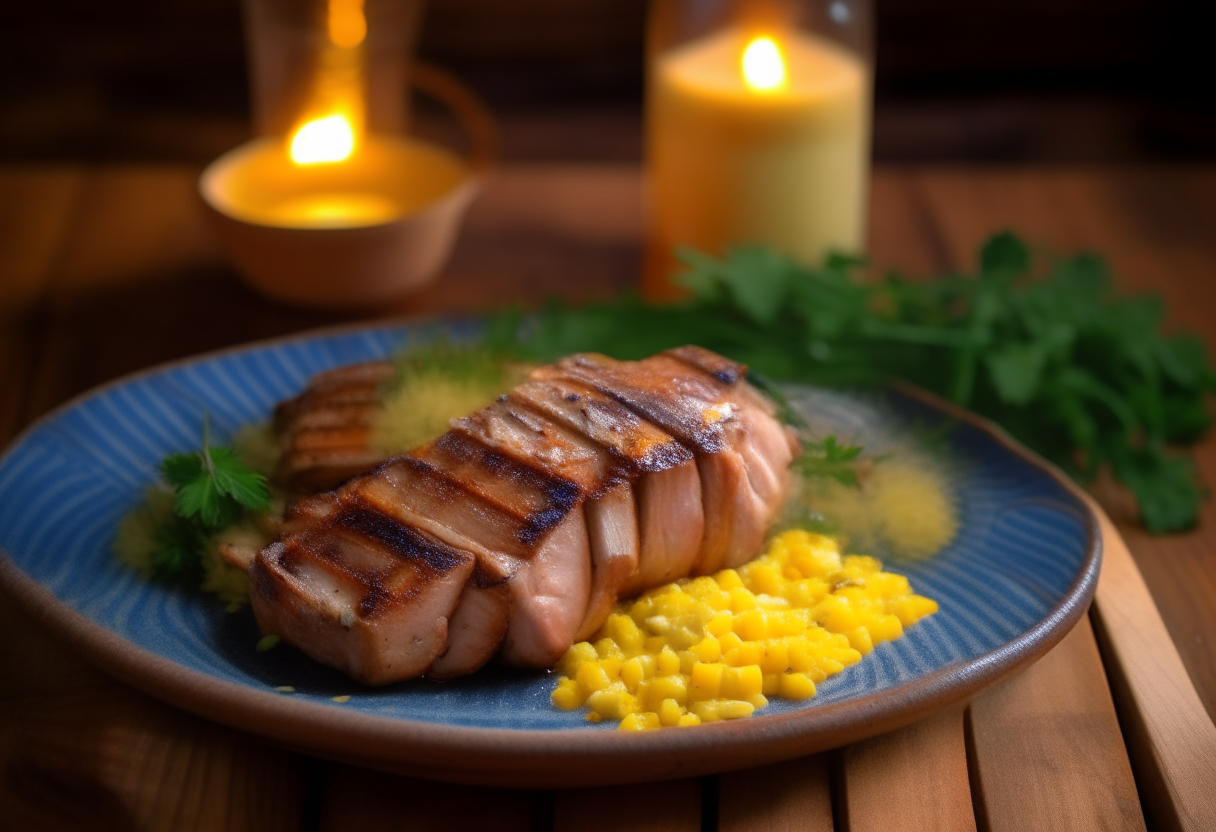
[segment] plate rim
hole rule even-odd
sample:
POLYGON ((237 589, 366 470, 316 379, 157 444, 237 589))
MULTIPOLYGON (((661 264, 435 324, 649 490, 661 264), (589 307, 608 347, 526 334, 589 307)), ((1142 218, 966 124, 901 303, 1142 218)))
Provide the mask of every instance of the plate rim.
MULTIPOLYGON (((621 732, 574 729, 510 729, 442 724, 352 711, 215 678, 139 646, 82 615, 18 567, 9 554, 0 546, 0 586, 18 608, 102 671, 170 705, 304 752, 411 776, 479 785, 538 788, 608 785, 704 775, 772 763, 836 747, 890 731, 967 700, 1045 654, 1061 640, 1084 615, 1094 595, 1102 557, 1100 526, 1084 491, 1056 467, 1017 442, 1000 426, 936 395, 907 384, 893 382, 888 388, 982 431, 1026 463, 1046 473, 1076 500, 1087 543, 1083 564, 1058 603, 1025 632, 977 658, 955 662, 893 688, 818 707, 703 725, 692 731, 621 732)), ((164 362, 124 375, 80 393, 39 417, 6 445, 0 458, 7 456, 41 426, 94 397, 143 378, 180 367, 284 345, 374 330, 413 329, 475 321, 474 316, 434 316, 335 325, 223 348, 164 362)))

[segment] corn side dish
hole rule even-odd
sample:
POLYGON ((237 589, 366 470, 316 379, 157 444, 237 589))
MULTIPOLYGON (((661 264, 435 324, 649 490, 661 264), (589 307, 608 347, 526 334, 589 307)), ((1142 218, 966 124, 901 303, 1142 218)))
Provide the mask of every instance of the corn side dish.
POLYGON ((914 594, 906 577, 881 571, 880 561, 868 556, 842 555, 834 538, 793 529, 775 537, 764 554, 741 568, 723 570, 713 575, 674 582, 620 605, 591 640, 573 645, 557 666, 561 674, 551 700, 565 710, 588 707, 588 721, 618 720, 620 730, 645 730, 748 717, 772 696, 801 700, 815 696, 816 684, 858 661, 878 643, 901 637, 904 628, 939 609, 936 601, 914 594))

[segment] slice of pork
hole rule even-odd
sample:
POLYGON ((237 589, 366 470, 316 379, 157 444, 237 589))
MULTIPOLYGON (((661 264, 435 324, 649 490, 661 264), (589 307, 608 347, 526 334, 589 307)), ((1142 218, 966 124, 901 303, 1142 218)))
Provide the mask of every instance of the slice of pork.
POLYGON ((276 633, 317 660, 340 669, 365 684, 381 684, 420 676, 447 647, 449 618, 474 567, 474 557, 356 503, 346 500, 324 521, 274 543, 261 551, 250 569, 252 607, 262 632, 276 633))
POLYGON ((632 486, 627 482, 621 482, 597 499, 587 501, 585 509, 591 555, 592 581, 589 600, 584 618, 575 635, 575 641, 587 640, 605 621, 637 570, 640 548, 636 504, 632 486))

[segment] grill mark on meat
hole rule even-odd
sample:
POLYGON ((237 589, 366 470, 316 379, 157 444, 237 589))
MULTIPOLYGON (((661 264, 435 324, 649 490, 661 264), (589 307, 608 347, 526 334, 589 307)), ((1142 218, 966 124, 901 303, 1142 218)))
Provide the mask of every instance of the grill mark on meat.
POLYGON ((668 433, 647 421, 616 400, 590 386, 566 377, 546 367, 534 372, 531 379, 517 386, 509 395, 509 399, 538 412, 600 445, 638 471, 646 472, 664 470, 692 458, 691 453, 668 433))
POLYGON ((504 395, 491 405, 468 416, 452 420, 452 431, 465 435, 523 465, 537 469, 547 476, 571 483, 578 488, 580 498, 595 496, 614 483, 631 476, 631 467, 628 462, 611 453, 601 445, 553 421, 537 410, 504 395))
POLYGON ((727 358, 692 344, 667 350, 663 353, 711 376, 724 385, 734 385, 746 376, 744 366, 727 358))
POLYGON ((582 496, 579 487, 571 481, 551 475, 539 467, 517 461, 468 436, 452 431, 412 452, 410 456, 443 472, 462 487, 519 518, 524 523, 520 539, 526 546, 534 543, 546 532, 557 524, 582 496))
POLYGON ((392 553, 434 573, 444 573, 455 567, 462 559, 457 553, 435 542, 428 541, 419 533, 399 521, 371 508, 357 505, 343 508, 331 521, 334 527, 348 530, 392 553))
MULTIPOLYGON (((783 498, 786 436, 771 418, 774 406, 744 382, 745 367, 699 348, 684 347, 637 362, 621 362, 599 355, 576 355, 538 371, 489 407, 452 421, 450 432, 405 456, 390 459, 336 491, 299 502, 287 513, 280 541, 261 551, 250 570, 259 623, 265 628, 281 623, 298 636, 326 628, 314 647, 292 641, 316 657, 372 684, 431 673, 438 677, 471 672, 495 652, 508 663, 547 667, 576 636, 595 631, 614 598, 748 554, 783 498), (417 633, 412 642, 427 645, 386 663, 378 657, 376 632, 417 633), (748 517, 715 523, 714 511, 742 511, 748 517), (723 466, 705 465, 712 454, 732 456, 723 466), (463 623, 457 640, 448 628, 458 614, 463 623), (359 635, 340 632, 352 615, 359 635), (615 503, 597 502, 618 486, 615 503), (395 569, 377 559, 403 563, 395 569)), ((309 408, 296 411, 296 441, 317 446, 313 454, 355 455, 359 448, 325 443, 341 436, 339 414, 348 415, 352 432, 371 423, 354 399, 378 388, 339 377, 309 387, 309 408)), ((295 448, 296 460, 306 460, 307 448, 295 448)))
POLYGON ((717 453, 725 447, 720 420, 712 417, 706 406, 722 397, 708 382, 687 374, 687 365, 681 365, 674 359, 657 356, 637 362, 619 362, 605 356, 593 354, 578 354, 558 361, 553 367, 570 379, 584 383, 619 402, 646 420, 665 430, 693 451, 703 453, 717 453))

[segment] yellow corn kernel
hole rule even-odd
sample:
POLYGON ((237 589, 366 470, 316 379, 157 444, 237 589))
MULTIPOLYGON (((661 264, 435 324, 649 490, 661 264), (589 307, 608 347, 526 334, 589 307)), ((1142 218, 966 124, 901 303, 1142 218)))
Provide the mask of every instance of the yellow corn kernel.
POLYGON ((760 693, 758 693, 748 697, 744 700, 753 706, 754 709, 761 709, 767 706, 768 700, 766 696, 760 693))
POLYGON ((763 675, 763 694, 767 696, 780 695, 781 677, 787 674, 781 673, 773 673, 763 675))
POLYGON ((680 663, 679 656, 669 647, 664 646, 657 657, 656 664, 656 674, 660 676, 668 676, 672 674, 678 674, 680 671, 680 663))
POLYGON ((580 707, 585 700, 586 696, 577 682, 569 678, 562 678, 551 695, 551 699, 556 707, 565 710, 570 710, 580 707))
POLYGON ((630 692, 636 692, 639 685, 645 677, 642 661, 640 661, 641 657, 634 657, 623 663, 620 670, 619 678, 630 692))
POLYGON ((666 639, 660 635, 645 637, 644 644, 644 649, 647 654, 658 654, 666 645, 666 639))
POLYGON ((606 636, 612 639, 627 656, 633 656, 642 649, 643 633, 631 617, 621 614, 612 614, 607 619, 602 629, 606 636))
POLYGON ((743 700, 754 695, 761 694, 763 690, 763 675, 758 665, 747 665, 740 667, 727 667, 723 670, 720 691, 721 698, 743 700))
POLYGON ((689 682, 682 675, 661 676, 648 680, 640 685, 637 696, 643 707, 656 711, 664 699, 672 699, 682 705, 687 701, 689 682))
POLYGON ((680 705, 673 699, 666 699, 661 702, 657 712, 661 725, 665 727, 673 727, 678 725, 680 718, 683 714, 683 710, 680 705))
POLYGON ((647 653, 636 657, 639 661, 643 671, 643 678, 650 678, 655 675, 656 663, 655 655, 647 653))
POLYGON ((720 588, 729 592, 734 589, 740 588, 744 585, 735 569, 725 569, 717 573, 715 577, 717 583, 720 588))
POLYGON ((597 723, 602 721, 603 717, 598 713, 594 711, 589 711, 585 717, 585 721, 593 723, 597 723))
POLYGON ((939 606, 935 601, 921 596, 913 595, 908 597, 900 599, 894 603, 892 611, 904 627, 910 626, 924 616, 937 612, 939 606))
POLYGON ((719 611, 706 623, 706 629, 709 634, 715 637, 721 637, 732 631, 733 616, 727 611, 719 611))
POLYGON ((606 688, 610 685, 611 681, 605 671, 596 663, 584 663, 577 672, 577 681, 584 694, 588 695, 606 688))
POLYGON ((599 658, 625 658, 621 648, 610 638, 600 638, 594 645, 599 658))
POLYGON ((733 625, 733 630, 743 641, 758 641, 768 637, 768 626, 766 613, 759 609, 749 609, 736 616, 733 625))
POLYGON ((679 651, 680 668, 679 672, 686 676, 690 675, 693 666, 700 660, 697 655, 687 650, 679 651))
POLYGON ((827 630, 837 633, 842 633, 855 629, 859 623, 856 613, 847 598, 842 597, 837 593, 828 596, 815 606, 814 611, 815 620, 827 630))
POLYGON ((847 633, 850 645, 862 655, 867 655, 873 650, 873 642, 866 628, 861 625, 847 633))
POLYGON ((722 663, 735 667, 759 664, 763 655, 764 649, 763 644, 759 642, 744 642, 739 647, 725 653, 722 663))
POLYGON ((636 697, 626 691, 613 688, 608 688, 594 692, 588 697, 586 703, 591 709, 606 718, 619 720, 625 716, 639 711, 640 707, 636 697))
POLYGON ((698 661, 705 662, 717 662, 721 657, 721 645, 717 638, 711 635, 708 635, 690 648, 689 652, 696 657, 698 661))
POLYGON ((689 701, 708 700, 717 698, 720 692, 723 674, 725 669, 724 665, 717 663, 700 663, 694 666, 690 681, 689 696, 689 701))
POLYGON ((876 573, 881 571, 881 563, 873 557, 860 555, 847 555, 842 560, 843 569, 847 571, 854 571, 861 574, 872 573, 876 573))
POLYGON ((779 571, 774 565, 764 564, 756 564, 749 571, 749 583, 752 589, 757 592, 772 595, 779 595, 783 585, 783 581, 779 571))
POLYGON ((804 673, 787 673, 780 675, 779 680, 780 684, 779 695, 785 698, 793 700, 803 700, 813 697, 816 692, 815 683, 804 673))
POLYGON ((564 676, 571 677, 575 676, 580 665, 585 662, 597 660, 598 655, 593 645, 588 642, 580 642, 571 646, 560 661, 557 668, 564 676))
POLYGON ((758 662, 763 672, 767 674, 776 674, 783 673, 789 669, 789 654, 787 641, 774 639, 764 642, 762 652, 758 662))
POLYGON ((623 718, 618 726, 618 730, 635 731, 653 730, 661 727, 661 723, 657 714, 652 712, 646 712, 644 713, 632 713, 623 718))
POLYGON ((744 643, 740 637, 734 632, 728 632, 719 637, 720 650, 724 654, 728 653, 741 647, 744 643))
POLYGON ((889 641, 899 638, 903 633, 903 628, 898 617, 894 615, 875 616, 875 620, 867 625, 867 629, 873 642, 878 643, 889 641))
POLYGON ((736 614, 745 611, 757 608, 757 601, 755 595, 745 587, 741 586, 730 589, 730 610, 736 614))
POLYGON ((734 700, 719 699, 702 702, 696 702, 692 707, 693 712, 704 722, 743 718, 751 715, 755 709, 749 702, 734 700))
POLYGON ((688 727, 701 724, 701 720, 695 713, 684 713, 679 718, 677 725, 679 727, 688 727))

